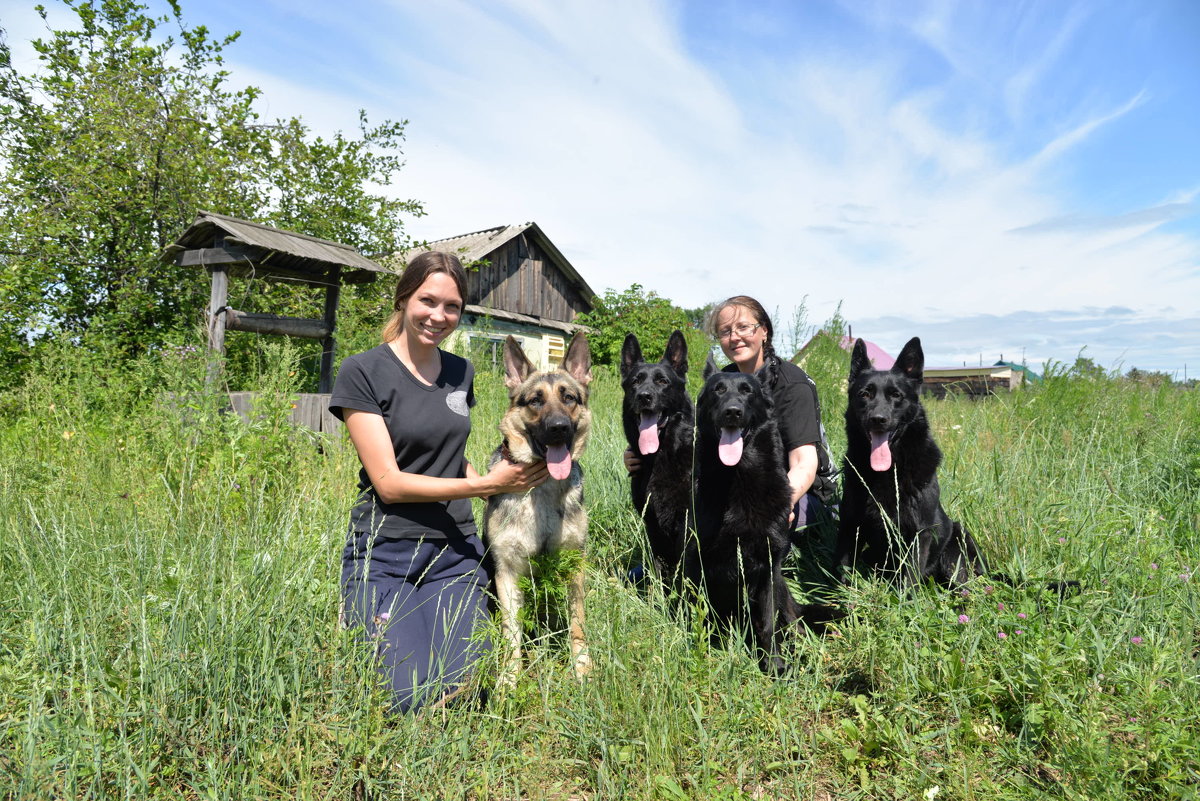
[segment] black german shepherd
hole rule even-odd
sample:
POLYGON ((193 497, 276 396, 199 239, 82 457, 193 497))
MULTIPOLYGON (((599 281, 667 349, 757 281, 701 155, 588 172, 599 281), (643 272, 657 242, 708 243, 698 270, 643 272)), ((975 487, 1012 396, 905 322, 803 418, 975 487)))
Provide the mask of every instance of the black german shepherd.
POLYGON ((891 370, 873 370, 862 339, 855 342, 850 365, 847 409, 845 414, 847 439, 841 517, 835 560, 840 569, 854 568, 887 577, 903 588, 932 579, 943 586, 956 587, 987 571, 986 563, 973 538, 958 522, 949 518, 941 505, 937 471, 942 455, 932 436, 919 393, 923 378, 923 353, 919 338, 914 337, 905 345, 891 370))
POLYGON ((631 475, 631 491, 634 508, 643 518, 652 555, 659 577, 671 587, 676 583, 691 515, 693 440, 695 414, 692 402, 686 391, 687 347, 682 333, 677 329, 671 334, 662 360, 656 363, 645 363, 638 338, 630 332, 623 343, 620 368, 624 397, 622 411, 623 428, 629 447, 641 460, 641 468, 631 475))
POLYGON ((826 606, 798 604, 784 581, 781 566, 789 547, 788 520, 791 498, 782 443, 772 412, 772 402, 760 376, 718 371, 710 357, 705 369, 705 384, 698 401, 697 418, 695 497, 697 536, 685 557, 686 576, 705 592, 714 615, 724 625, 748 622, 747 636, 764 672, 780 674, 785 666, 780 647, 787 628, 799 620, 818 632, 826 621, 842 617, 842 612, 826 606))

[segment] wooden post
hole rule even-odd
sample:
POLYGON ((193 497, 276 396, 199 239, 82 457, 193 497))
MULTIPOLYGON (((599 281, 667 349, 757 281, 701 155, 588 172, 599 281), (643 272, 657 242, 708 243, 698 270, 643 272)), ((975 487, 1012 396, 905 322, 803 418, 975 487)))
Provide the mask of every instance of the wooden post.
POLYGON ((209 268, 211 279, 210 303, 208 311, 208 335, 209 363, 207 379, 210 390, 215 385, 223 364, 226 321, 225 312, 228 296, 228 274, 226 266, 214 266, 209 268))
POLYGON ((322 352, 318 388, 318 394, 332 393, 332 374, 335 345, 335 332, 336 312, 340 293, 341 281, 341 267, 334 267, 328 274, 329 284, 326 289, 324 312, 324 320, 328 333, 322 341, 322 352))

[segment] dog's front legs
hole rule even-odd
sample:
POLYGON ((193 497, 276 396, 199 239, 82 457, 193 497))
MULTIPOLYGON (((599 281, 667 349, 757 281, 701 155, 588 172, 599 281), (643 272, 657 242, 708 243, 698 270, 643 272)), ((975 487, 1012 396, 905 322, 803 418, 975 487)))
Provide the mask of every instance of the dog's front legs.
POLYGON ((777 676, 784 672, 785 665, 780 653, 780 646, 777 627, 776 589, 772 581, 749 582, 751 626, 759 655, 760 668, 766 673, 777 676))
POLYGON ((523 601, 522 593, 518 585, 518 573, 504 564, 498 564, 496 574, 497 600, 500 608, 502 633, 507 647, 507 654, 498 681, 498 685, 510 687, 515 685, 521 662, 521 626, 519 618, 519 611, 523 601))
POLYGON ((592 665, 588 652, 584 634, 584 599, 585 589, 583 565, 582 561, 568 583, 569 629, 573 669, 577 677, 583 678, 591 671, 592 665))

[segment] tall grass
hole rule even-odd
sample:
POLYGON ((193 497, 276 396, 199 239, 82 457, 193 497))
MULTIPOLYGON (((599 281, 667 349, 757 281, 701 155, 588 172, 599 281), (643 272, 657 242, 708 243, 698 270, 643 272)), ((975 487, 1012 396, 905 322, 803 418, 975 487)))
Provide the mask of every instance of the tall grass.
MULTIPOLYGON (((976 534, 998 570, 1036 582, 1063 577, 1082 580, 1084 592, 1073 598, 978 581, 964 597, 927 588, 899 597, 887 587, 862 580, 840 594, 855 612, 834 637, 796 639, 790 677, 768 680, 739 643, 720 646, 672 614, 660 593, 631 587, 622 577, 644 548, 620 461, 619 386, 611 372, 596 371, 594 433, 586 460, 592 544, 589 554, 588 632, 597 671, 587 683, 575 682, 561 635, 535 635, 517 688, 482 705, 392 718, 363 645, 338 627, 338 563, 356 472, 353 449, 287 427, 294 354, 279 347, 260 381, 265 399, 249 423, 227 414, 200 391, 204 366, 198 354, 174 350, 122 372, 69 351, 50 361, 23 389, 0 399, 0 779, 1 794, 14 798, 645 798, 1194 798, 1200 777, 1197 605, 1200 559, 1200 397, 1194 392, 1052 376, 1040 387, 982 401, 950 400, 927 404, 946 458, 941 479, 948 509, 976 534)), ((469 456, 485 463, 506 398, 499 381, 482 375, 469 456)), ((834 452, 841 451, 842 361, 814 366, 834 452)))

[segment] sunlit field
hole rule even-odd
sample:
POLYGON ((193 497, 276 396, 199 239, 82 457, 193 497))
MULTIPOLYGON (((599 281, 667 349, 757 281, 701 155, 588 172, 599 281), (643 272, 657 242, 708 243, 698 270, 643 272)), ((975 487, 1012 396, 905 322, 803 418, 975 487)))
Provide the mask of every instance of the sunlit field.
MULTIPOLYGON (((795 638, 785 679, 765 678, 739 640, 711 645, 700 614, 676 614, 660 592, 627 583, 627 568, 643 562, 643 542, 621 462, 620 386, 609 368, 596 368, 593 437, 584 461, 591 518, 587 607, 593 677, 577 682, 552 614, 532 624, 525 669, 514 689, 477 704, 393 718, 363 645, 338 625, 339 558, 358 465, 351 447, 289 427, 291 350, 273 348, 257 415, 246 423, 203 392, 202 354, 168 351, 121 372, 76 352, 47 362, 25 387, 0 398, 0 797, 17 798, 1030 799, 1196 798, 1200 781, 1200 594, 1200 394, 1176 387, 1050 376, 1043 384, 992 399, 926 402, 945 457, 941 477, 946 508, 975 534, 997 570, 1031 581, 1018 589, 980 579, 963 594, 927 588, 900 597, 887 586, 862 579, 844 590, 821 585, 821 537, 793 556, 789 571, 800 594, 820 593, 852 610, 833 636, 795 638), (1082 581, 1082 593, 1064 600, 1033 585, 1062 577, 1082 581)), ((496 426, 506 401, 499 377, 480 374, 469 457, 478 465, 497 443, 496 426)), ((828 357, 813 367, 835 458, 841 456, 845 359, 828 357)), ((475 680, 486 690, 497 669, 489 660, 475 680)))

